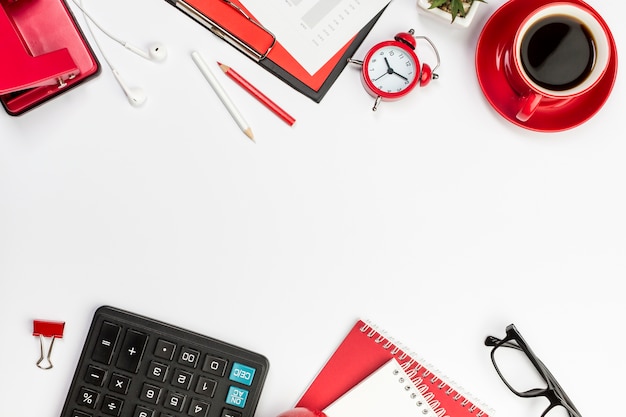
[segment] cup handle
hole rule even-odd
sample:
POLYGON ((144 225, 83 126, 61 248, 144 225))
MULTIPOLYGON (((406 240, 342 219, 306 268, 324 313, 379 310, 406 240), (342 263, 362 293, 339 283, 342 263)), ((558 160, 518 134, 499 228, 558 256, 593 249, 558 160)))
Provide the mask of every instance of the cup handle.
POLYGON ((533 115, 542 99, 541 95, 531 91, 525 96, 520 99, 521 106, 516 116, 519 121, 524 122, 528 121, 532 115, 533 115))

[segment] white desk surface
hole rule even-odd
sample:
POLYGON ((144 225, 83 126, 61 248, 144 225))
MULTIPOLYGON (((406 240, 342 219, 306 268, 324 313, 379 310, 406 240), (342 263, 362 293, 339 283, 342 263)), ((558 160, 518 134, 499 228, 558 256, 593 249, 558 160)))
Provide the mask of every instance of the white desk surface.
MULTIPOLYGON (((104 303, 128 309, 255 350, 268 356, 272 366, 256 416, 271 417, 292 406, 357 318, 370 319, 497 411, 498 416, 539 417, 541 402, 517 398, 504 386, 491 366, 485 335, 503 336, 506 325, 513 322, 556 376, 584 416, 613 414, 623 396, 625 365, 623 321, 626 311, 621 283, 626 273, 626 143, 623 124, 626 99, 623 65, 607 103, 593 119, 570 131, 547 134, 524 130, 502 119, 483 97, 474 71, 474 51, 482 25, 504 1, 488 0, 471 28, 462 30, 418 14, 414 0, 394 0, 359 51, 410 27, 434 40, 442 56, 440 79, 402 101, 384 104, 373 114, 371 97, 362 90, 357 68, 347 67, 320 105, 297 93, 162 0, 86 1, 85 6, 112 32, 142 47, 157 39, 167 45, 170 58, 163 64, 150 63, 99 37, 107 53, 129 85, 142 86, 150 98, 143 109, 130 108, 107 67, 97 78, 19 118, 0 113, 0 384, 2 416, 58 417, 94 310, 104 303), (220 73, 224 85, 252 125, 258 143, 252 143, 238 129, 189 57, 192 50, 236 68, 297 118, 296 126, 288 127, 220 73), (65 337, 55 343, 53 371, 37 370, 38 340, 31 335, 33 319, 66 320, 65 337)), ((626 55, 626 28, 616 0, 589 2, 609 23, 622 57, 626 55)))

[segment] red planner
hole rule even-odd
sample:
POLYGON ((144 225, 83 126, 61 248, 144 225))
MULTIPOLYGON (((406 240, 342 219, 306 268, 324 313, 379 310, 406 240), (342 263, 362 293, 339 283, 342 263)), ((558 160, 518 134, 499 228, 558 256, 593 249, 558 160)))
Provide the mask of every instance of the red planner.
POLYGON ((434 411, 438 417, 489 417, 490 412, 451 385, 433 370, 392 341, 371 325, 359 320, 354 326, 336 350, 295 406, 314 410, 323 410, 391 359, 395 358, 434 411))

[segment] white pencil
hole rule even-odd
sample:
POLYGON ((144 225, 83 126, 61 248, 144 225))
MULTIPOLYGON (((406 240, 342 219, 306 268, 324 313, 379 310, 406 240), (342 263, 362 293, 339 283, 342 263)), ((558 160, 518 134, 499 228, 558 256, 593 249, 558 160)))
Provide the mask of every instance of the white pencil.
POLYGON ((193 51, 191 55, 193 60, 196 64, 219 98, 243 132, 254 142, 254 139, 252 131, 249 125, 243 117, 226 92, 219 82, 206 63, 197 51, 193 51))

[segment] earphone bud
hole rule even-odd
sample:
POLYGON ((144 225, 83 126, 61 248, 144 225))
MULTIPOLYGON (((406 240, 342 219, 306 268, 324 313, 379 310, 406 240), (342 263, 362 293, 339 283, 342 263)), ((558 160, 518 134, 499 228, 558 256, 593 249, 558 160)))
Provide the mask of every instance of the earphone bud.
POLYGON ((134 107, 139 107, 143 105, 147 99, 147 98, 142 89, 135 87, 127 87, 116 69, 111 68, 112 72, 126 96, 130 104, 134 107))
POLYGON ((160 62, 165 60, 167 56, 167 49, 162 44, 158 43, 152 44, 147 51, 128 43, 124 43, 123 46, 127 49, 144 58, 150 60, 160 62))
POLYGON ((86 18, 90 21, 103 33, 108 37, 134 53, 146 59, 159 62, 165 60, 167 56, 167 50, 163 45, 158 43, 151 45, 147 52, 146 51, 131 44, 113 35, 103 28, 84 8, 82 4, 82 0, 72 0, 75 5, 79 8, 86 18))
POLYGON ((106 56, 92 30, 90 22, 94 24, 103 34, 120 44, 132 52, 148 60, 159 62, 165 60, 167 56, 167 50, 162 44, 153 44, 147 51, 126 42, 112 35, 99 25, 83 7, 82 0, 71 0, 81 11, 86 19, 87 26, 93 38, 95 43, 112 72, 127 98, 130 104, 134 107, 140 107, 146 102, 147 98, 142 89, 135 87, 127 87, 117 70, 114 68, 106 56))

